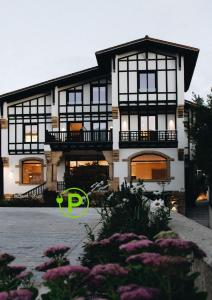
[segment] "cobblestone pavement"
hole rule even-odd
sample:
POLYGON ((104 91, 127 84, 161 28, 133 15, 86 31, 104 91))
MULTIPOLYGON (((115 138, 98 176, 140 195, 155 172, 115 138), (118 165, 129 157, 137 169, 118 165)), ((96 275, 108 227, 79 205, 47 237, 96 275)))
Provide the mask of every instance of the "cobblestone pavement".
POLYGON ((95 209, 89 208, 88 214, 78 219, 72 219, 64 217, 57 208, 13 208, 10 207, 6 208, 0 208, 0 251, 4 251, 14 255, 17 257, 14 263, 22 263, 31 268, 45 260, 42 256, 44 250, 50 246, 62 243, 71 247, 69 257, 72 264, 80 263, 77 260, 82 250, 83 241, 86 237, 85 228, 83 224, 88 224, 91 228, 95 228, 99 220, 99 216, 95 209))

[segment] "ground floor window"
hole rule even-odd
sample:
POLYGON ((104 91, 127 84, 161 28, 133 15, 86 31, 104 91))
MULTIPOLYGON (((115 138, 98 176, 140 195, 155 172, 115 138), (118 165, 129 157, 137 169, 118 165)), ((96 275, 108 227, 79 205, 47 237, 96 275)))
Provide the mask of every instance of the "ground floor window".
POLYGON ((148 180, 166 180, 168 177, 168 162, 166 158, 162 156, 154 154, 144 154, 133 158, 131 161, 131 176, 137 179, 148 180))
POLYGON ((37 160, 26 160, 22 162, 22 183, 25 184, 41 184, 43 180, 43 165, 41 161, 37 160))

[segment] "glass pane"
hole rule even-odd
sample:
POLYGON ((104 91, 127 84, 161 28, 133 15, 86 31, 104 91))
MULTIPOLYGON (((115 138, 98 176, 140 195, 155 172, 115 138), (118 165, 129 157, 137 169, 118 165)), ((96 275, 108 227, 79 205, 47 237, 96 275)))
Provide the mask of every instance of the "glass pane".
POLYGON ((32 134, 32 138, 31 136, 32 142, 37 142, 38 138, 37 134, 32 134))
POLYGON ((92 94, 93 100, 92 98, 93 102, 94 103, 99 103, 99 88, 97 87, 93 87, 92 94))
POLYGON ((149 130, 152 131, 150 130, 155 131, 156 127, 155 129, 156 125, 155 127, 155 116, 149 116, 149 130))
POLYGON ((141 119, 141 131, 147 131, 148 130, 147 117, 148 116, 142 116, 141 119))
POLYGON ((31 134, 26 134, 25 137, 25 142, 31 142, 31 134))
POLYGON ((150 92, 154 92, 156 91, 155 80, 155 73, 149 73, 148 76, 148 91, 150 92))
POLYGON ((25 133, 31 133, 31 126, 29 125, 25 125, 25 133))
POLYGON ((107 87, 103 86, 99 88, 100 90, 100 103, 105 103, 106 101, 106 88, 107 87))
POLYGON ((93 130, 99 130, 100 128, 99 123, 95 123, 97 122, 93 123, 93 130))
POLYGON ((81 104, 82 102, 82 93, 80 92, 76 92, 76 104, 81 104))
POLYGON ((147 92, 147 74, 145 73, 140 73, 139 82, 139 86, 140 92, 147 92))
POLYGON ((68 103, 71 104, 75 104, 75 92, 69 92, 69 96, 68 103))
POLYGON ((100 123, 100 130, 106 130, 106 123, 100 123))
POLYGON ((32 125, 32 132, 33 134, 37 133, 37 125, 32 125))
POLYGON ((132 162, 131 165, 131 176, 135 176, 137 179, 156 180, 165 180, 167 177, 167 166, 166 162, 132 162))
POLYGON ((28 162, 24 162, 22 167, 23 177, 23 183, 26 184, 37 184, 41 183, 42 179, 42 166, 40 162, 34 162, 26 161, 28 162))

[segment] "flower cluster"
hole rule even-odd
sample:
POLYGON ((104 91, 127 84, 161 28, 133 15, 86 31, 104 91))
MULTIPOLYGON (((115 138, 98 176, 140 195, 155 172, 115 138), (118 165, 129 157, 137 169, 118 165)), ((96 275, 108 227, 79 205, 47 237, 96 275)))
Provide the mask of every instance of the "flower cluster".
POLYGON ((163 251, 161 252, 173 254, 181 252, 181 255, 186 255, 192 253, 193 253, 194 256, 198 258, 202 258, 206 256, 205 252, 200 249, 195 243, 181 239, 173 238, 168 238, 164 239, 160 239, 156 240, 155 244, 163 251))
POLYGON ((168 266, 168 268, 172 266, 177 267, 187 267, 191 264, 189 262, 186 258, 179 256, 165 256, 161 255, 158 253, 151 253, 145 252, 140 254, 129 256, 126 260, 127 263, 140 263, 144 265, 150 265, 148 266, 167 268, 168 266))
POLYGON ((135 284, 129 284, 131 285, 123 286, 119 287, 118 291, 121 300, 144 300, 150 300, 159 299, 160 291, 160 290, 156 288, 152 288, 139 286, 135 284))
POLYGON ((43 263, 36 266, 35 270, 42 272, 45 272, 50 269, 56 268, 60 266, 65 266, 70 264, 70 263, 66 256, 65 256, 70 249, 70 247, 63 245, 59 244, 61 245, 56 245, 49 248, 45 251, 44 252, 44 256, 50 258, 49 260, 43 263))
POLYGON ((128 253, 133 252, 135 252, 139 250, 147 249, 151 249, 154 245, 155 244, 151 241, 147 239, 141 239, 143 240, 134 241, 124 244, 119 247, 119 249, 128 253))
POLYGON ((64 266, 48 270, 43 276, 43 279, 47 281, 54 281, 60 279, 67 278, 72 274, 84 274, 84 275, 89 273, 89 269, 87 267, 79 266, 73 266, 67 265, 69 266, 64 266))
POLYGON ((50 258, 61 255, 61 256, 68 252, 70 249, 71 248, 67 246, 60 244, 62 245, 58 245, 48 248, 44 253, 44 255, 50 258))
POLYGON ((32 293, 28 290, 24 289, 20 289, 18 290, 14 290, 7 292, 0 292, 0 300, 31 300, 32 298, 32 293))

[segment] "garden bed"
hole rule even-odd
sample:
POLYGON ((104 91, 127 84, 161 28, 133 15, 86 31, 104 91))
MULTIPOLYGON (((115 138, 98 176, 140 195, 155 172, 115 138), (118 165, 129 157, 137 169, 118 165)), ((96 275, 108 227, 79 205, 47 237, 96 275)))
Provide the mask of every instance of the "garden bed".
MULTIPOLYGON (((70 248, 64 245, 52 246, 45 252, 46 262, 36 267, 38 271, 43 272, 43 283, 47 288, 46 294, 41 295, 41 299, 48 300, 63 300, 72 299, 79 300, 94 299, 129 300, 150 299, 177 300, 181 299, 192 300, 206 300, 206 294, 195 287, 195 281, 199 275, 191 270, 194 259, 203 259, 205 254, 195 243, 181 239, 178 235, 169 229, 170 209, 164 205, 161 195, 155 194, 145 196, 142 184, 132 186, 124 184, 119 192, 106 193, 104 204, 100 209, 101 219, 101 226, 97 235, 86 226, 89 240, 84 245, 84 253, 81 259, 81 265, 71 266, 66 256, 70 248)), ((0 299, 8 300, 13 299, 23 299, 28 300, 36 298, 37 292, 30 279, 33 274, 27 274, 23 269, 10 265, 14 258, 7 254, 0 254, 0 291, 5 294, 0 294, 0 299), (13 293, 26 293, 25 298, 13 298, 13 293)))

